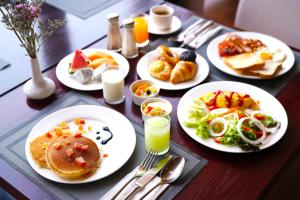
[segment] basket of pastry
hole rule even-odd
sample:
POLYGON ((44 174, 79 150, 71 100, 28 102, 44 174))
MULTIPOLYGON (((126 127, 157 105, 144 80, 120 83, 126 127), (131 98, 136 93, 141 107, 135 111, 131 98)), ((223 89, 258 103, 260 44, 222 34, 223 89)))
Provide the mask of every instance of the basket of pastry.
POLYGON ((282 64, 285 60, 286 56, 284 52, 277 48, 273 48, 269 47, 262 42, 258 39, 248 38, 243 38, 236 34, 229 34, 218 46, 219 55, 227 66, 231 68, 240 74, 254 76, 261 78, 267 79, 275 77, 282 69, 282 64))
POLYGON ((196 54, 192 51, 187 50, 183 52, 179 55, 166 46, 162 45, 156 48, 156 52, 157 50, 157 55, 154 60, 150 63, 149 72, 151 76, 157 79, 164 81, 168 81, 175 84, 191 80, 195 77, 198 67, 196 61, 196 54))

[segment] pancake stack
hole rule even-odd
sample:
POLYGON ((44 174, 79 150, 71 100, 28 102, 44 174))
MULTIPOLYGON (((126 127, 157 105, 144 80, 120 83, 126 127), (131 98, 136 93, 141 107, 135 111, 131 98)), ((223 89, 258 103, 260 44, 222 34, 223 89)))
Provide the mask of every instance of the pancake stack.
POLYGON ((38 137, 30 143, 30 150, 32 157, 40 167, 48 168, 52 170, 61 177, 65 179, 84 179, 92 175, 97 169, 100 163, 100 153, 98 148, 96 144, 90 139, 79 134, 66 134, 60 135, 52 134, 50 132, 38 137))

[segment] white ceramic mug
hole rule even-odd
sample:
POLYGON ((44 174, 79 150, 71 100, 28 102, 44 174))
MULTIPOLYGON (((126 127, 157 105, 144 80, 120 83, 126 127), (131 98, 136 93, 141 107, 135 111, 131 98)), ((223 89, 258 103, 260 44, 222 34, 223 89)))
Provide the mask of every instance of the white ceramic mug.
POLYGON ((150 19, 151 19, 154 26, 159 30, 167 30, 171 28, 172 20, 174 12, 174 10, 172 7, 165 5, 157 5, 159 6, 155 6, 150 9, 150 19))

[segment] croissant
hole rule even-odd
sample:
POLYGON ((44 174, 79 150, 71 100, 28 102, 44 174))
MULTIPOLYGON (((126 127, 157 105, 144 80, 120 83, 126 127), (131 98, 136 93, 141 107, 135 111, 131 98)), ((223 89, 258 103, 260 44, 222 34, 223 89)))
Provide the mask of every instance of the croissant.
POLYGON ((195 76, 197 69, 197 64, 193 62, 187 61, 179 61, 175 66, 171 73, 170 80, 171 82, 175 84, 176 83, 183 82, 189 80, 190 80, 195 76))

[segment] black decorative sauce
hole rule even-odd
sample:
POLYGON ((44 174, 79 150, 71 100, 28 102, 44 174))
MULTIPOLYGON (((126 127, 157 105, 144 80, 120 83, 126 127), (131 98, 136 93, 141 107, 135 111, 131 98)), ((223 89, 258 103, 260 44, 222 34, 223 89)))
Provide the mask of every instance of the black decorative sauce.
POLYGON ((99 136, 97 136, 96 139, 98 140, 102 137, 99 136))
POLYGON ((97 131, 96 134, 100 134, 100 131, 97 131))
POLYGON ((110 134, 110 136, 106 139, 101 141, 101 144, 104 145, 108 143, 113 137, 113 133, 110 131, 109 127, 106 126, 102 128, 103 130, 109 132, 110 134))

